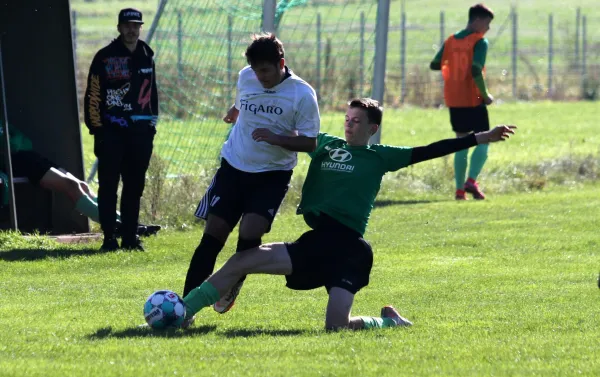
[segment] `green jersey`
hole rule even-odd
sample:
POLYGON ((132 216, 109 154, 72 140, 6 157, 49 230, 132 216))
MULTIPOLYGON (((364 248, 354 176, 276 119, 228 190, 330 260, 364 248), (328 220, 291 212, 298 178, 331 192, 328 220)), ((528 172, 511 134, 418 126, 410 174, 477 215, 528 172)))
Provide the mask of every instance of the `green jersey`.
POLYGON ((320 213, 326 214, 348 227, 363 235, 366 229, 369 217, 381 184, 382 178, 386 172, 395 171, 411 164, 412 147, 398 147, 382 145, 356 146, 351 146, 343 139, 320 132, 317 138, 317 149, 308 155, 312 158, 302 190, 302 198, 297 212, 303 215, 308 226, 315 229, 320 213))
MULTIPOLYGON (((10 144, 11 154, 19 151, 27 151, 32 150, 32 141, 17 129, 9 125, 9 133, 10 138, 9 142, 10 144)), ((0 121, 0 136, 3 136, 4 130, 2 123, 0 121)), ((3 146, 1 149, 0 150, 3 150, 3 146)))

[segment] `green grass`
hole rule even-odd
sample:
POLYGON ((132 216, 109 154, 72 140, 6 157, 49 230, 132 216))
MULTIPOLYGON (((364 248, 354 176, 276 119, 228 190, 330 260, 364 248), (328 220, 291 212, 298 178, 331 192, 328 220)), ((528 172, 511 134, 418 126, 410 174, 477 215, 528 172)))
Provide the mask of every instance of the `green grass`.
MULTIPOLYGON (((452 199, 453 179, 450 157, 424 163, 386 176, 366 236, 376 251, 370 286, 358 294, 353 313, 360 315, 376 315, 383 304, 394 304, 416 324, 413 328, 353 333, 324 333, 325 291, 295 292, 285 289, 282 277, 256 276, 248 279, 236 308, 224 317, 205 309, 193 331, 153 332, 135 327, 142 322, 142 304, 154 290, 169 288, 181 292, 188 263, 201 236, 201 225, 193 222, 191 213, 203 191, 204 180, 174 180, 158 211, 160 224, 186 224, 187 232, 165 231, 147 241, 148 253, 97 253, 99 243, 66 247, 41 236, 26 240, 11 233, 0 233, 0 327, 0 368, 2 376, 35 375, 137 376, 142 374, 181 375, 375 376, 588 375, 599 375, 597 310, 598 232, 599 227, 597 106, 593 103, 506 103, 490 108, 491 123, 516 123, 520 130, 509 142, 493 145, 482 179, 489 201, 458 203, 452 199)), ((451 135, 446 110, 407 108, 385 110, 382 143, 398 145, 422 145, 451 135)), ((308 160, 302 157, 285 204, 265 242, 296 239, 306 228, 301 218, 293 214, 308 160)), ((343 113, 323 113, 323 131, 341 135, 343 113)), ((232 236, 219 260, 219 266, 233 253, 236 236, 232 236)), ((92 148, 92 138, 84 133, 83 141, 88 167, 92 148)), ((144 204, 154 196, 151 185, 146 188, 144 204)), ((160 135, 170 123, 164 122, 159 130, 160 135)), ((156 141, 159 154, 162 146, 160 136, 156 141)))
MULTIPOLYGON (((366 237, 373 244, 375 259, 370 285, 357 295, 353 314, 377 315, 382 305, 393 304, 416 324, 410 329, 329 333, 323 330, 326 296, 324 290, 301 292, 286 290, 282 277, 256 276, 248 278, 235 310, 222 317, 209 310, 202 311, 195 328, 189 331, 155 332, 135 327, 142 322, 142 304, 153 291, 165 288, 181 291, 188 263, 201 236, 201 228, 192 222, 189 208, 186 213, 189 232, 164 231, 147 241, 148 253, 97 253, 99 243, 66 247, 41 236, 26 239, 11 233, 0 233, 0 376, 137 376, 141 375, 332 376, 473 376, 492 375, 531 376, 600 375, 598 310, 598 237, 599 219, 597 103, 501 103, 489 109, 492 123, 516 123, 519 133, 507 143, 493 145, 482 179, 490 199, 486 201, 459 203, 452 200, 452 164, 449 158, 429 162, 386 176, 366 237)), ((398 145, 422 145, 451 135, 447 110, 409 108, 385 110, 382 143, 398 145)), ((162 121, 156 150, 161 157, 183 160, 195 144, 204 142, 218 151, 219 120, 212 120, 174 124, 162 121), (180 149, 166 146, 168 132, 180 138, 187 128, 210 127, 214 141, 189 136, 180 149)), ((306 228, 300 217, 292 215, 308 160, 302 157, 282 212, 264 241, 295 240, 306 228)), ((160 221, 167 221, 173 207, 182 203, 194 208, 205 181, 193 182, 185 196, 180 192, 164 201, 160 221)), ((343 113, 324 112, 323 131, 341 135, 343 113)), ((92 138, 83 132, 86 168, 93 164, 92 138)), ((219 266, 234 252, 234 236, 218 259, 219 266)), ((520 6, 534 14, 541 2, 521 1, 520 6)), ((566 6, 553 2, 548 7, 572 12, 566 6)), ((84 4, 94 12, 106 3, 84 4)), ((122 3, 110 2, 113 9, 122 3)))
MULTIPOLYGON (((59 246, 45 239, 24 240, 11 234, 0 234, 0 326, 0 368, 3 376, 36 375, 137 376, 150 373, 155 375, 290 376, 377 376, 585 375, 592 376, 600 373, 597 343, 600 333, 597 325, 598 213, 600 206, 596 184, 571 189, 557 188, 549 192, 496 196, 490 201, 458 203, 443 195, 422 195, 416 204, 407 203, 401 195, 375 209, 367 236, 376 252, 371 284, 357 295, 353 314, 376 315, 383 304, 394 304, 416 324, 411 329, 390 329, 378 331, 326 333, 323 329, 326 291, 296 292, 285 289, 282 277, 254 276, 248 279, 234 311, 222 317, 209 310, 201 312, 195 328, 189 331, 155 332, 135 327, 143 322, 142 305, 148 294, 163 287, 181 291, 187 265, 202 232, 165 232, 147 241, 148 253, 95 253, 98 244, 76 247, 59 246)), ((278 217, 273 230, 264 241, 293 240, 306 228, 300 217, 287 214, 278 217)), ((233 252, 233 240, 220 256, 219 265, 233 252)))

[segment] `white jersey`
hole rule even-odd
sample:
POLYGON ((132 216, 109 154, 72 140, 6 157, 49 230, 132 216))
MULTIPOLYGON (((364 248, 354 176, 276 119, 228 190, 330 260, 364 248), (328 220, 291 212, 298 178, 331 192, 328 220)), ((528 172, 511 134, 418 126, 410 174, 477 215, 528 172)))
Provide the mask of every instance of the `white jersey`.
POLYGON ((292 72, 286 69, 290 76, 273 88, 267 89, 262 86, 251 67, 247 66, 240 71, 237 87, 235 106, 239 111, 239 115, 227 141, 223 145, 221 155, 236 169, 247 172, 260 172, 276 170, 291 170, 297 165, 297 152, 293 152, 281 147, 262 142, 253 141, 252 132, 258 128, 267 128, 277 135, 293 136, 297 135, 316 138, 320 129, 320 118, 316 94, 313 88, 306 82, 292 72))

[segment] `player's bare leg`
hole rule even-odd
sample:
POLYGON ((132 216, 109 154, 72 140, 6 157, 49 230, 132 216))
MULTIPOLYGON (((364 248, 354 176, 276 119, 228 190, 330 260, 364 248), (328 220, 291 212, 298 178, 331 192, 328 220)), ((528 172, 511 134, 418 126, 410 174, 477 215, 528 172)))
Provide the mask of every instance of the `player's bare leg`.
POLYGON ((284 243, 271 243, 254 248, 241 253, 234 254, 220 269, 207 279, 217 290, 221 296, 226 294, 241 277, 250 274, 289 275, 292 271, 292 263, 287 248, 284 243))
POLYGON ((355 330, 401 326, 412 326, 411 322, 401 316, 393 307, 389 306, 384 307, 381 312, 381 317, 351 317, 351 310, 354 298, 354 294, 342 288, 336 287, 332 287, 329 292, 329 299, 327 307, 325 329, 332 330, 346 329, 355 330))
POLYGON ((78 180, 71 175, 68 175, 55 168, 50 168, 40 180, 40 186, 44 188, 57 192, 63 192, 73 202, 76 210, 85 216, 96 222, 99 222, 98 206, 82 189, 78 180))
POLYGON ((68 175, 55 168, 50 168, 40 180, 40 186, 47 189, 57 192, 61 192, 67 195, 72 202, 75 203, 85 194, 80 187, 76 179, 73 179, 68 175))
POLYGON ((240 225, 239 230, 239 238, 246 240, 260 239, 267 232, 269 225, 269 220, 263 216, 255 213, 248 213, 243 215, 240 225))
POLYGON ((265 245, 239 253, 234 254, 225 264, 222 268, 209 277, 206 282, 194 289, 187 295, 184 298, 187 308, 186 320, 183 327, 186 327, 193 323, 195 313, 201 309, 215 303, 223 296, 228 294, 234 285, 238 283, 240 279, 248 274, 261 274, 284 275, 292 274, 292 263, 285 244, 281 243, 274 243, 265 245))
POLYGON ((205 233, 210 235, 222 242, 225 243, 228 237, 232 230, 228 223, 220 217, 216 216, 212 214, 209 214, 205 227, 204 232, 205 233))
POLYGON ((81 190, 93 200, 97 198, 97 196, 90 188, 88 184, 84 181, 80 180, 69 172, 61 168, 59 171, 74 181, 76 181, 79 185, 81 190))

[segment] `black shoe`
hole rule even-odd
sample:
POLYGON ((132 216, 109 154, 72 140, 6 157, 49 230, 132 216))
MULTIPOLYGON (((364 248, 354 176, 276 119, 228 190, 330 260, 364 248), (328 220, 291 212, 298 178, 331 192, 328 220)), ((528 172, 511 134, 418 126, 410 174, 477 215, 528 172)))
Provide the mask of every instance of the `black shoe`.
POLYGON ((137 235, 141 237, 147 237, 153 235, 154 235, 163 228, 159 225, 147 225, 139 224, 137 228, 137 235))
POLYGON ((126 250, 135 251, 145 251, 143 244, 139 239, 137 236, 134 240, 123 240, 121 244, 121 248, 126 250))
POLYGON ((102 245, 100 249, 102 251, 115 251, 120 248, 119 247, 118 240, 113 237, 105 237, 102 245))

